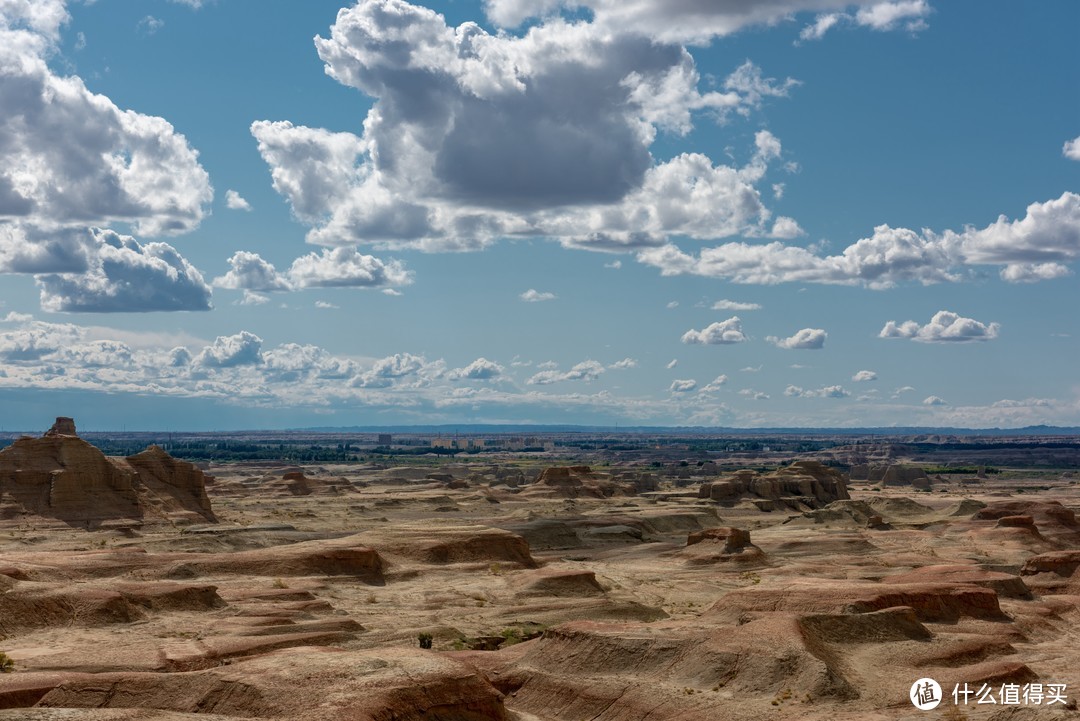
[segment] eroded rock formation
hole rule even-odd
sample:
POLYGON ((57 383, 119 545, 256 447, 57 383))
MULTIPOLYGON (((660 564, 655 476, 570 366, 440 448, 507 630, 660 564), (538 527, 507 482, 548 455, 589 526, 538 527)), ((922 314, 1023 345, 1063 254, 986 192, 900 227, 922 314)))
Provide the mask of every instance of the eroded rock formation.
POLYGON ((765 475, 751 470, 741 470, 717 481, 701 484, 698 497, 732 505, 746 499, 764 510, 819 508, 833 501, 849 499, 845 477, 838 471, 815 461, 798 461, 785 468, 765 475))
POLYGON ((107 457, 98 449, 77 436, 73 419, 61 417, 42 438, 22 437, 0 452, 0 521, 36 517, 59 520, 70 525, 90 527, 107 520, 126 519, 139 520, 150 517, 207 521, 216 521, 205 491, 206 476, 195 465, 174 458, 156 445, 125 459, 107 457))

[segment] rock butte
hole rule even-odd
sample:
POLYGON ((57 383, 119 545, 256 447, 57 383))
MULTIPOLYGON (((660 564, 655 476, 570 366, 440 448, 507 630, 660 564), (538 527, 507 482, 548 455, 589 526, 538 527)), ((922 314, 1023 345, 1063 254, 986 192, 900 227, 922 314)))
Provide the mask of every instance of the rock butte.
MULTIPOLYGON (((1080 529, 1074 516, 1079 491, 1067 480, 1048 483, 1046 491, 1013 497, 993 478, 934 481, 935 492, 913 493, 921 471, 884 447, 838 451, 867 466, 866 482, 852 481, 836 467, 806 456, 764 472, 720 463, 620 465, 594 454, 560 467, 529 456, 385 468, 364 465, 294 466, 270 462, 214 466, 213 477, 155 447, 125 458, 109 458, 77 436, 73 420, 61 418, 43 438, 21 438, 0 452, 0 649, 14 660, 15 672, 0 674, 0 721, 249 721, 253 719, 409 721, 578 721, 803 719, 833 721, 924 718, 907 701, 912 681, 931 676, 949 693, 955 684, 1062 683, 1080 689, 1077 618, 1080 595, 1080 529)), ((1051 709, 959 708, 951 718, 1014 720, 1070 717, 1060 704, 1051 709)))

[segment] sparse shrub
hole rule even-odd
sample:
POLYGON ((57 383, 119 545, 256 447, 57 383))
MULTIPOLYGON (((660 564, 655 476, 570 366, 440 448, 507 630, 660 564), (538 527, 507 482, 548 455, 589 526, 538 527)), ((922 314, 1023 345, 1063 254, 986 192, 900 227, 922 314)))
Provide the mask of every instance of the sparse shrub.
POLYGON ((489 565, 489 570, 492 575, 499 576, 503 574, 503 570, 501 564, 494 562, 489 565))
POLYGON ((431 649, 433 644, 433 637, 431 633, 421 632, 418 636, 419 647, 422 649, 431 649))
POLYGON ((378 601, 376 596, 374 593, 370 593, 366 598, 366 602, 369 604, 376 604, 378 601))
POLYGON ((14 671, 14 661, 8 656, 4 652, 0 652, 0 673, 10 673, 14 671))
POLYGON ((275 578, 275 579, 272 585, 274 589, 285 589, 289 586, 280 578, 275 578))
POLYGON ((748 582, 754 585, 761 583, 761 578, 758 574, 751 571, 745 571, 740 574, 739 578, 744 581, 748 582))

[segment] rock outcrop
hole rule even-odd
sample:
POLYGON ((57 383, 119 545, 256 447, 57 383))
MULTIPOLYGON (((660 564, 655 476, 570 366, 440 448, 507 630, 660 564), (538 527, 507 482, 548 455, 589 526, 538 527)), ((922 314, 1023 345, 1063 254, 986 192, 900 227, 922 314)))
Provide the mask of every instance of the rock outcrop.
POLYGON ((529 485, 522 493, 528 496, 534 496, 564 498, 606 498, 614 496, 637 495, 639 485, 655 490, 654 484, 648 479, 643 482, 636 479, 630 482, 621 482, 612 478, 610 474, 594 472, 589 466, 571 466, 569 467, 550 467, 545 469, 534 484, 529 485))
POLYGON ((845 475, 816 461, 798 461, 785 468, 765 475, 751 470, 742 470, 716 481, 701 484, 698 497, 732 505, 743 500, 749 500, 763 510, 819 508, 832 502, 849 498, 845 475))
POLYGON ((216 521, 205 491, 206 476, 192 464, 175 459, 156 445, 125 459, 109 457, 76 435, 74 423, 70 418, 60 418, 42 438, 22 437, 0 452, 0 521, 36 517, 58 520, 71 526, 94 527, 105 521, 121 519, 140 520, 153 517, 181 520, 216 521))

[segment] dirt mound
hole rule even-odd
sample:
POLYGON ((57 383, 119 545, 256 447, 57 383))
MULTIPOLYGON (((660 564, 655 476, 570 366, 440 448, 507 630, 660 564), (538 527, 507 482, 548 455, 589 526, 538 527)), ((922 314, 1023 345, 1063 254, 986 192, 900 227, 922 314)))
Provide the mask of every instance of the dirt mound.
POLYGON ((516 579, 519 596, 547 596, 566 597, 599 596, 604 595, 604 590, 597 581, 593 571, 585 570, 540 570, 516 579))
POLYGON ((61 682, 38 702, 40 708, 107 708, 137 705, 145 709, 312 721, 330 719, 390 719, 412 721, 423 719, 486 719, 504 721, 508 718, 501 695, 471 668, 444 656, 414 649, 351 651, 314 647, 301 647, 274 652, 227 666, 181 674, 128 673, 100 674, 91 680, 73 679, 61 682))
POLYGON ((480 526, 447 526, 443 527, 398 525, 392 528, 367 531, 355 537, 377 549, 389 559, 439 565, 467 563, 479 564, 500 563, 516 564, 526 568, 536 568, 538 564, 531 556, 529 546, 522 537, 504 530, 480 526))
POLYGON ((8 636, 34 629, 61 626, 96 626, 131 622, 142 619, 144 615, 140 606, 133 603, 120 592, 101 588, 88 588, 82 585, 63 587, 48 585, 29 584, 25 587, 17 587, 0 595, 0 636, 8 636))
POLYGON ((167 578, 179 579, 219 575, 248 575, 269 577, 288 576, 331 575, 354 576, 368 583, 383 584, 384 563, 379 553, 363 544, 358 535, 327 541, 310 541, 274 547, 229 553, 189 554, 161 554, 166 558, 170 558, 175 562, 164 572, 167 578))
POLYGON ((881 579, 883 583, 913 584, 911 583, 946 583, 969 584, 991 589, 1001 597, 1025 599, 1032 599, 1031 591, 1020 577, 1012 574, 987 570, 974 565, 936 565, 922 567, 911 572, 892 575, 881 579))
POLYGON ((1080 594, 1080 579, 1076 572, 1080 565, 1080 550, 1066 550, 1040 554, 1029 557, 1020 570, 1020 574, 1028 586, 1044 594, 1080 594))
POLYGON ((535 483, 528 485, 520 495, 532 497, 561 498, 608 498, 614 496, 637 495, 637 481, 629 482, 620 482, 613 479, 610 474, 594 472, 589 466, 572 466, 568 467, 551 467, 544 469, 535 483))
POLYGON ((701 565, 717 563, 758 564, 765 563, 765 553, 751 542, 749 531, 731 527, 719 527, 688 533, 686 548, 680 551, 679 555, 686 558, 687 565, 701 565))
POLYGON ((548 519, 536 519, 527 522, 507 524, 500 526, 506 530, 523 537, 532 549, 541 550, 564 549, 581 547, 581 540, 573 527, 563 521, 548 519))
POLYGON ((192 464, 174 459, 157 446, 125 459, 106 457, 100 450, 76 436, 71 419, 58 419, 53 428, 41 438, 22 437, 0 452, 0 520, 17 520, 29 517, 55 519, 72 526, 90 528, 115 519, 136 521, 153 518, 184 520, 215 521, 205 489, 206 476, 192 464))
POLYGON ((995 591, 970 584, 952 583, 862 583, 828 581, 819 583, 794 583, 781 588, 748 588, 732 591, 720 599, 703 614, 703 618, 722 618, 736 621, 748 613, 764 613, 782 611, 794 613, 861 613, 899 606, 911 606, 921 621, 954 622, 962 616, 992 620, 1006 620, 995 591))
POLYGON ((357 493, 357 488, 345 477, 332 478, 309 477, 301 470, 291 470, 285 472, 279 477, 271 476, 263 478, 259 485, 259 492, 279 497, 286 497, 315 495, 319 496, 324 495, 336 496, 349 493, 357 493))

